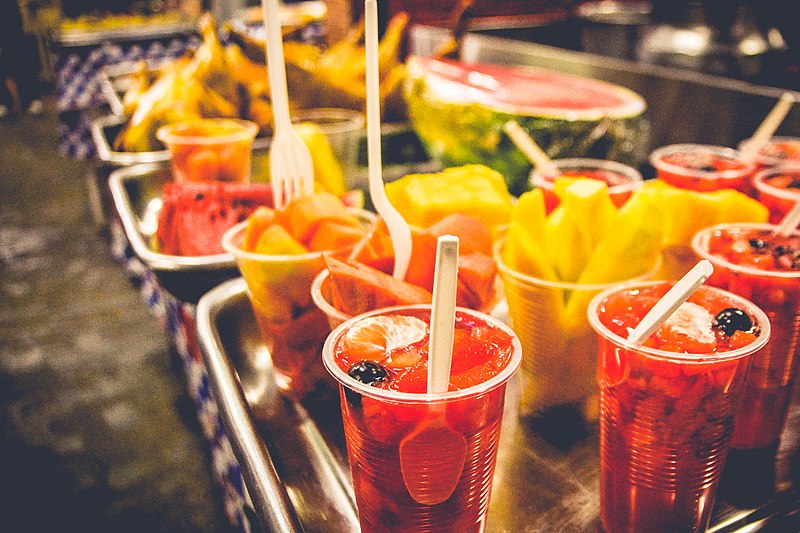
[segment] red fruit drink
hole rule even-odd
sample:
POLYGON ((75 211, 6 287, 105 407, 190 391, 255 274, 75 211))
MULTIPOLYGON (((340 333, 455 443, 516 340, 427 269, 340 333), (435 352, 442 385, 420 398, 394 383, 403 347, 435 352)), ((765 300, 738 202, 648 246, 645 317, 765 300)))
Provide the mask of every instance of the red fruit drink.
POLYGON ((750 191, 749 179, 755 168, 754 163, 741 160, 738 151, 726 147, 696 144, 674 144, 658 148, 651 153, 650 162, 657 171, 658 178, 676 187, 701 191, 711 191, 726 188, 732 188, 746 192, 750 191))
MULTIPOLYGON (((791 164, 796 165, 800 164, 800 138, 796 137, 782 136, 773 136, 765 142, 759 151, 756 157, 756 164, 758 168, 772 167, 787 164, 791 164)), ((752 142, 752 139, 744 139, 739 146, 740 150, 744 149, 748 144, 752 142)))
MULTIPOLYGON (((554 160, 554 162, 560 171, 559 177, 585 178, 596 179, 607 183, 610 197, 616 206, 620 207, 630 196, 635 189, 642 183, 643 179, 640 172, 631 166, 618 162, 599 159, 575 158, 554 160)), ((530 177, 531 184, 542 189, 544 194, 546 211, 550 212, 558 205, 559 200, 554 191, 554 178, 545 176, 534 170, 530 177)))
POLYGON ((757 199, 769 209, 770 216, 769 221, 775 224, 779 223, 800 198, 800 160, 792 165, 785 165, 767 168, 756 173, 753 178, 753 185, 757 194, 757 199))
POLYGON ((719 480, 728 452, 752 354, 765 344, 770 335, 770 326, 765 314, 753 304, 739 297, 716 288, 702 286, 641 346, 626 341, 628 334, 672 285, 671 281, 646 284, 626 285, 605 291, 593 299, 589 308, 589 319, 599 338, 598 382, 600 389, 600 476, 601 519, 603 527, 609 533, 704 531, 709 522, 719 480))
POLYGON ((771 323, 772 335, 766 347, 754 356, 745 394, 747 401, 743 404, 734 435, 732 446, 737 449, 754 449, 768 446, 777 442, 784 427, 798 368, 798 341, 800 333, 800 233, 796 232, 786 237, 773 235, 776 226, 764 224, 727 224, 708 228, 696 234, 692 244, 696 254, 709 260, 714 264, 715 272, 709 280, 711 284, 726 289, 752 301, 765 311, 771 323))
POLYGON ((449 392, 430 395, 426 392, 430 305, 387 308, 355 317, 343 323, 328 336, 323 352, 324 365, 339 383, 344 429, 362 532, 479 532, 484 530, 496 457, 507 382, 520 366, 521 346, 509 328, 487 315, 461 308, 457 312, 449 392))

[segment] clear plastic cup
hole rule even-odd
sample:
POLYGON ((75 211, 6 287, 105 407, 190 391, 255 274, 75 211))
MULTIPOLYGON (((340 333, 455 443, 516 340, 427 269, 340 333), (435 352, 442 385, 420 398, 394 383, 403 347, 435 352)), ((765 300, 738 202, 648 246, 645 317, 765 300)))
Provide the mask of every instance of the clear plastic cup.
POLYGON ((331 282, 329 270, 323 269, 314 279, 311 286, 311 297, 315 304, 325 315, 332 330, 337 327, 352 316, 337 309, 331 302, 331 282))
MULTIPOLYGON (((679 353, 634 344, 609 329, 600 317, 608 312, 607 320, 619 315, 603 307, 611 294, 643 288, 644 284, 634 283, 609 289, 597 295, 588 307, 588 318, 598 337, 598 380, 600 395, 600 499, 601 521, 605 531, 619 533, 649 531, 705 532, 711 515, 719 482, 728 454, 739 408, 745 393, 745 382, 753 355, 766 344, 770 335, 770 324, 766 314, 750 301, 713 287, 702 286, 696 294, 722 301, 724 307, 736 307, 746 312, 760 329, 760 335, 750 344, 735 350, 711 353, 679 353)), ((672 282, 654 282, 668 286, 672 282)), ((638 297, 635 291, 630 298, 638 297)))
MULTIPOLYGON (((572 177, 586 177, 601 180, 608 184, 609 195, 617 208, 623 204, 643 181, 641 173, 632 166, 613 161, 599 159, 581 158, 570 158, 566 159, 557 159, 553 161, 562 173, 561 176, 572 177)), ((554 192, 554 178, 544 176, 534 168, 530 175, 530 185, 543 189, 546 211, 550 212, 560 203, 554 192)))
POLYGON ((787 164, 765 168, 757 172, 753 178, 753 185, 757 195, 757 199, 769 209, 769 223, 778 224, 800 198, 800 159, 792 165, 787 164))
POLYGON ((173 123, 162 126, 156 131, 156 137, 166 145, 171 155, 171 165, 174 179, 179 182, 227 182, 246 183, 250 181, 253 141, 260 128, 252 121, 224 118, 207 118, 173 123))
MULTIPOLYGON (((297 400, 317 400, 329 398, 335 390, 334 384, 322 365, 320 357, 323 343, 331 330, 325 317, 312 300, 310 290, 314 278, 325 268, 324 255, 345 257, 352 251, 352 246, 339 250, 292 255, 269 255, 245 251, 241 246, 247 224, 246 220, 230 229, 223 236, 222 247, 235 257, 239 270, 247 285, 249 297, 261 335, 270 353, 277 386, 285 394, 297 400)), ((374 222, 374 214, 367 211, 357 210, 365 226, 374 222)))
MULTIPOLYGON (((292 115, 292 121, 296 126, 304 123, 316 126, 325 137, 330 148, 333 156, 340 166, 344 175, 346 191, 358 188, 364 188, 365 183, 359 182, 357 174, 359 146, 365 131, 365 117, 363 113, 354 110, 334 108, 316 108, 295 111, 292 115)), ((322 159, 315 164, 315 170, 331 163, 323 152, 324 148, 312 148, 312 156, 322 159)))
MULTIPOLYGON (((598 411, 596 378, 597 343, 588 321, 586 313, 589 302, 598 293, 623 281, 604 284, 580 284, 539 279, 511 269, 502 259, 504 237, 496 244, 495 255, 506 298, 510 323, 519 337, 523 350, 523 361, 521 371, 522 391, 520 401, 520 414, 525 417, 545 417, 552 408, 569 406, 584 417, 585 421, 596 420, 598 411)), ((660 269, 660 260, 635 280, 652 279, 660 269)))
MULTIPOLYGON (((477 372, 459 387, 444 393, 406 392, 375 387, 354 378, 339 365, 339 359, 358 362, 362 353, 351 353, 340 342, 352 328, 374 317, 392 314, 415 317, 429 323, 430 305, 386 308, 354 317, 343 323, 332 332, 324 345, 323 360, 326 368, 340 384, 340 397, 345 435, 361 529, 364 533, 457 531, 461 533, 478 533, 484 530, 504 408, 506 386, 521 362, 521 347, 511 328, 487 315, 459 307, 457 313, 455 353, 460 351, 459 342, 468 343, 475 358, 481 355, 495 368, 493 372, 477 372), (500 359, 507 361, 504 366, 493 362, 500 359)), ((453 375, 465 376, 470 371, 458 370, 457 358, 454 354, 453 375)), ((418 345, 427 351, 427 341, 423 337, 418 345)), ((425 367, 419 367, 422 376, 426 373, 425 367)))
POLYGON ((701 191, 710 191, 728 188, 737 189, 746 193, 750 191, 749 179, 755 169, 755 163, 742 161, 737 150, 728 147, 700 144, 672 144, 657 148, 651 153, 649 161, 656 170, 658 178, 676 187, 701 191))
MULTIPOLYGON (((753 238, 767 239, 776 226, 767 224, 751 224, 737 223, 712 226, 697 233, 692 242, 693 249, 698 256, 712 262, 715 270, 708 283, 732 292, 750 300, 763 309, 769 317, 772 328, 772 335, 766 347, 754 356, 745 394, 748 399, 743 405, 733 438, 733 449, 751 449, 764 448, 777 443, 783 430, 797 377, 799 360, 798 341, 800 334, 800 270, 788 271, 763 270, 753 266, 733 263, 714 251, 715 241, 721 235, 728 232, 736 232, 746 237, 750 231, 753 238)), ((793 237, 800 238, 800 233, 794 232, 793 237)))
MULTIPOLYGON (((765 143, 759 151, 756 157, 756 164, 758 168, 763 168, 789 164, 800 165, 800 137, 780 136, 773 136, 765 143)), ((753 140, 748 138, 742 141, 738 147, 740 151, 753 140)))

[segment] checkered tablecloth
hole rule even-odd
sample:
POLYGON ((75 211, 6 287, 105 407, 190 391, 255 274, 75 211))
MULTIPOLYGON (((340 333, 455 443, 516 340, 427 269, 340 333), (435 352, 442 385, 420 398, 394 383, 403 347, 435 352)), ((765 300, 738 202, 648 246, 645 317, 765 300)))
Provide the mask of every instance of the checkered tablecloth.
POLYGON ((208 373, 196 341, 194 322, 194 306, 177 300, 161 288, 154 274, 135 256, 119 221, 113 221, 110 226, 112 258, 121 266, 132 283, 138 288, 142 298, 151 312, 164 328, 171 339, 179 355, 190 395, 196 409, 203 435, 210 447, 213 473, 215 480, 220 486, 224 495, 224 507, 230 523, 244 533, 260 530, 258 524, 251 521, 255 515, 245 487, 239 464, 234 455, 214 399, 211 394, 208 373))
POLYGON ((170 39, 136 43, 104 43, 98 46, 78 49, 66 48, 54 52, 52 60, 54 65, 57 100, 57 108, 60 117, 59 132, 60 150, 63 156, 83 160, 94 158, 96 153, 90 130, 92 117, 90 111, 98 109, 107 103, 101 88, 103 68, 143 60, 153 61, 174 59, 199 46, 200 38, 194 34, 170 39))

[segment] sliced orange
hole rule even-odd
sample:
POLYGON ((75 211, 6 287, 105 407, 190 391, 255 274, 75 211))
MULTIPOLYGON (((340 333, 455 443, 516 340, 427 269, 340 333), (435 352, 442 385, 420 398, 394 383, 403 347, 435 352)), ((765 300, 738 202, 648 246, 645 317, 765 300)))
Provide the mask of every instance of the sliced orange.
POLYGON ((391 354, 398 349, 406 347, 418 342, 426 337, 428 329, 427 324, 419 318, 399 315, 380 315, 366 318, 358 322, 347 331, 343 339, 343 347, 348 354, 348 358, 352 361, 367 360, 386 362, 391 360, 391 354))

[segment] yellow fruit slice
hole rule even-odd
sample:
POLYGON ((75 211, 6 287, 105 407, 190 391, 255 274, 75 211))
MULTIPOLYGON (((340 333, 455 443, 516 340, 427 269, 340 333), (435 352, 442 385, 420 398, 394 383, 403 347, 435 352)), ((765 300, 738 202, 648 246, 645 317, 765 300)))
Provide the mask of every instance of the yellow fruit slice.
POLYGON ((509 227, 503 247, 501 256, 504 264, 512 270, 535 278, 556 281, 558 277, 547 255, 539 242, 531 237, 523 227, 517 224, 513 224, 509 227))
POLYGON ((591 247, 596 246, 612 224, 617 213, 617 209, 610 197, 607 184, 603 181, 587 178, 560 178, 556 180, 556 187, 564 183, 563 190, 561 194, 561 203, 578 228, 583 228, 588 232, 591 247))
POLYGON ((545 250, 550 258, 554 269, 559 279, 568 282, 573 282, 577 281, 587 262, 592 253, 592 245, 590 233, 586 226, 581 226, 577 220, 570 213, 564 205, 559 205, 550 214, 544 227, 544 238, 545 250))
POLYGON ((328 139, 320 127, 316 124, 308 122, 295 123, 295 130, 307 145, 312 156, 315 182, 324 190, 339 196, 346 192, 346 181, 342 167, 333 150, 328 139))
POLYGON ((492 229, 507 224, 512 205, 512 199, 501 174, 483 165, 467 165, 445 169, 441 173, 411 174, 387 184, 386 191, 390 201, 411 225, 427 227, 453 213, 461 213, 483 221, 492 229))
POLYGON ((259 254, 270 255, 300 255, 309 252, 305 247, 291 236, 288 231, 278 224, 273 224, 264 230, 256 245, 255 252, 259 254))
POLYGON ((650 190, 638 189, 619 210, 609 229, 598 243, 579 279, 580 283, 589 284, 608 283, 627 280, 641 275, 647 272, 655 265, 661 250, 664 232, 663 222, 664 216, 664 208, 659 195, 650 190))

